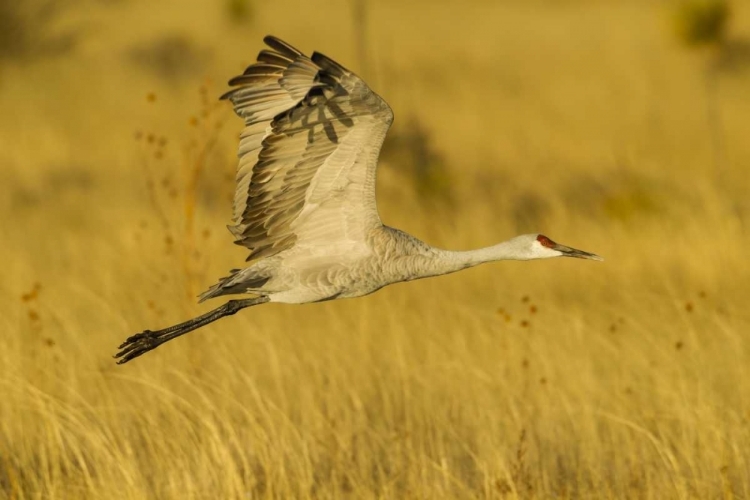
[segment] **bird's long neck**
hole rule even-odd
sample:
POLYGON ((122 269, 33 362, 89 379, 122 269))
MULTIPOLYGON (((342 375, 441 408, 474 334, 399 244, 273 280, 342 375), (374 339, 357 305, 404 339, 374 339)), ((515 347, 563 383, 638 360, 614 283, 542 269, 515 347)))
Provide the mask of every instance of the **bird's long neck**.
POLYGON ((465 251, 452 251, 433 247, 404 232, 392 228, 384 227, 382 232, 375 233, 378 237, 385 236, 380 246, 389 250, 394 253, 387 252, 382 255, 383 261, 379 264, 381 268, 386 269, 393 282, 405 281, 446 274, 469 268, 483 263, 501 260, 525 260, 529 258, 528 251, 514 239, 488 247, 465 251))
POLYGON ((460 265, 464 268, 471 267, 479 264, 503 260, 527 260, 528 256, 527 253, 518 248, 511 240, 487 247, 464 251, 458 251, 440 250, 438 254, 442 254, 442 258, 460 265))
POLYGON ((450 273, 476 266, 480 264, 502 260, 526 260, 529 258, 527 253, 513 244, 512 240, 487 247, 465 251, 455 251, 432 248, 433 253, 432 262, 428 269, 424 269, 424 277, 450 273))

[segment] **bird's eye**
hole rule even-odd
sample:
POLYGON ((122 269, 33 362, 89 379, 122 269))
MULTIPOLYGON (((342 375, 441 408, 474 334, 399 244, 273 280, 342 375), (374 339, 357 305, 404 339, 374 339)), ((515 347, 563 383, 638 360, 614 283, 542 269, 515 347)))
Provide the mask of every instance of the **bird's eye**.
POLYGON ((543 246, 548 248, 552 248, 556 245, 552 240, 545 236, 541 234, 537 236, 537 241, 543 246))

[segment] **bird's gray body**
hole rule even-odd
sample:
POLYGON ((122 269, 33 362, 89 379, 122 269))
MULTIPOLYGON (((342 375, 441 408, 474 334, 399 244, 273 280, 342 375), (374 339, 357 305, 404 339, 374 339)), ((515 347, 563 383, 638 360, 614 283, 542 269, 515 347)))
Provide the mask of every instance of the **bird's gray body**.
POLYGON ((204 299, 226 294, 251 293, 269 296, 271 302, 304 303, 336 299, 358 297, 372 293, 389 284, 443 274, 465 268, 465 264, 456 261, 453 269, 449 268, 444 251, 433 247, 402 231, 383 225, 370 229, 363 245, 354 251, 335 253, 322 247, 318 252, 293 248, 275 256, 264 259, 246 268, 237 270, 206 293, 204 299))

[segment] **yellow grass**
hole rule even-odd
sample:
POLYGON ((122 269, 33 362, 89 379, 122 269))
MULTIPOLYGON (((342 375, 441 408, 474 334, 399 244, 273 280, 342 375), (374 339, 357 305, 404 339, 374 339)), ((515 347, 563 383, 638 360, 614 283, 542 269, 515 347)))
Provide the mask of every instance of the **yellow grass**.
MULTIPOLYGON (((177 3, 120 2, 70 12, 64 23, 86 29, 81 44, 70 56, 3 66, 0 84, 0 258, 4 264, 0 305, 0 498, 144 499, 295 498, 744 498, 750 497, 750 352, 747 348, 750 293, 748 170, 750 162, 750 74, 743 68, 719 74, 717 95, 724 159, 712 150, 705 78, 706 54, 690 54, 673 36, 669 6, 651 2, 413 2, 370 2, 368 79, 395 109, 398 134, 414 115, 426 128, 455 188, 450 199, 421 197, 395 158, 382 166, 378 195, 383 219, 438 246, 462 249, 495 243, 519 232, 543 232, 557 241, 604 255, 604 264, 573 260, 496 264, 436 279, 389 287, 367 298, 300 306, 271 305, 255 308, 186 336, 122 367, 110 357, 130 333, 170 325, 219 304, 196 305, 194 297, 247 255, 222 227, 229 220, 236 131, 241 127, 226 106, 213 107, 224 83, 253 59, 263 34, 274 33, 307 50, 318 49, 358 71, 350 3, 291 2, 253 3, 252 24, 232 25, 223 3, 193 1, 177 3), (183 34, 201 55, 192 73, 166 80, 132 61, 131 50, 171 33, 183 34)), ((730 37, 750 36, 750 12, 737 1, 730 37)))

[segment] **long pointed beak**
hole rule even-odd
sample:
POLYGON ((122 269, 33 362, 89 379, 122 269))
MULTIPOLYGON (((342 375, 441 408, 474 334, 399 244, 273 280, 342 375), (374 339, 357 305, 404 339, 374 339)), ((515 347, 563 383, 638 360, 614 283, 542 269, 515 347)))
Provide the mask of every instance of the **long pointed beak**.
POLYGON ((551 248, 560 252, 564 255, 562 256, 577 258, 600 261, 604 260, 603 258, 595 254, 576 249, 558 244, 556 244, 551 248))

